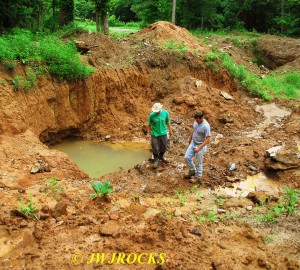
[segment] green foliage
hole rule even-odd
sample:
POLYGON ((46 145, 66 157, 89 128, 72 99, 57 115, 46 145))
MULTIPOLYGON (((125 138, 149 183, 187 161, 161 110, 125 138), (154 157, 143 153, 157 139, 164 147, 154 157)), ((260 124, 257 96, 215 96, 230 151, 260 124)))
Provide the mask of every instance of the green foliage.
MULTIPOLYGON (((35 84, 38 77, 44 72, 48 71, 52 73, 60 79, 74 80, 88 76, 94 70, 81 62, 79 53, 78 53, 74 42, 70 42, 66 44, 60 40, 57 36, 52 35, 46 36, 35 35, 26 30, 15 29, 12 34, 3 36, 0 40, 0 60, 6 69, 13 69, 17 62, 27 65, 26 70, 26 76, 16 76, 13 80, 14 90, 27 90, 35 84)), ((69 34, 76 29, 66 25, 66 29, 71 28, 70 32, 66 31, 60 32, 61 36, 67 33, 69 34)))
POLYGON ((268 235, 263 238, 263 242, 266 244, 269 244, 273 242, 274 241, 273 236, 274 235, 268 235))
POLYGON ((60 198, 60 194, 64 193, 64 189, 61 185, 56 178, 52 177, 45 179, 46 183, 46 187, 45 192, 50 194, 55 198, 53 199, 59 200, 60 198))
POLYGON ((284 186, 285 193, 284 198, 284 206, 286 210, 286 214, 289 215, 293 215, 297 209, 298 205, 298 202, 300 198, 300 190, 293 189, 289 188, 286 186, 284 186))
POLYGON ((218 71, 219 62, 219 58, 218 54, 213 52, 214 51, 211 51, 206 54, 205 54, 204 58, 204 62, 206 67, 211 69, 216 72, 217 71, 218 71))
POLYGON ((164 46, 166 49, 176 51, 183 53, 187 52, 187 48, 185 48, 184 42, 179 43, 173 40, 174 39, 169 39, 171 40, 168 40, 164 46))
POLYGON ((41 74, 30 67, 26 67, 25 72, 26 75, 24 76, 15 76, 13 79, 13 87, 14 91, 25 90, 25 91, 29 89, 36 84, 37 76, 41 74))
POLYGON ((40 50, 42 57, 49 66, 49 71, 60 79, 74 80, 78 78, 87 77, 92 71, 93 73, 93 68, 86 66, 80 62, 80 54, 76 52, 76 47, 74 42, 64 43, 58 38, 54 36, 50 36, 44 38, 41 42, 40 50))
POLYGON ((258 55, 258 56, 251 58, 251 61, 258 66, 264 65, 265 63, 262 57, 263 56, 258 55))
POLYGON ((273 213, 269 212, 270 213, 265 214, 263 218, 264 223, 265 222, 269 222, 278 221, 278 219, 273 213))
POLYGON ((227 69, 232 76, 236 79, 251 93, 259 95, 265 100, 270 100, 274 97, 276 98, 291 99, 295 98, 296 99, 300 99, 300 77, 297 73, 283 74, 266 75, 263 79, 256 75, 248 71, 245 66, 235 64, 232 59, 227 53, 223 52, 217 52, 211 51, 206 54, 204 59, 206 66, 210 68, 215 71, 221 64, 227 69))
POLYGON ((213 198, 217 203, 219 207, 223 205, 223 200, 222 195, 217 195, 219 196, 213 196, 213 198))
POLYGON ((110 188, 110 183, 111 182, 107 181, 104 183, 103 184, 99 181, 95 182, 91 181, 89 182, 92 187, 96 193, 95 194, 91 194, 90 197, 93 199, 97 197, 104 197, 105 195, 113 192, 113 189, 110 188))
POLYGON ((21 198, 21 202, 18 207, 18 211, 22 213, 27 216, 30 215, 32 215, 37 221, 39 218, 35 213, 35 212, 37 209, 33 202, 33 199, 31 194, 30 196, 30 201, 28 205, 26 205, 23 199, 24 198, 21 198))

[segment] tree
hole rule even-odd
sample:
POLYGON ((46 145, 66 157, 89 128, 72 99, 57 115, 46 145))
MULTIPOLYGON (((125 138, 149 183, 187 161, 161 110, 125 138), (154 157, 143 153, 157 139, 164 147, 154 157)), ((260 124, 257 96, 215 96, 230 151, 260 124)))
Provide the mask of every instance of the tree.
POLYGON ((176 0, 171 0, 173 1, 172 4, 172 15, 171 22, 174 24, 176 24, 176 0))
POLYGON ((60 3, 60 10, 59 23, 60 27, 61 27, 71 22, 73 22, 74 18, 74 0, 61 0, 60 3))
POLYGON ((109 4, 109 0, 94 0, 95 6, 95 17, 97 33, 102 31, 105 35, 109 35, 109 29, 108 16, 109 4))

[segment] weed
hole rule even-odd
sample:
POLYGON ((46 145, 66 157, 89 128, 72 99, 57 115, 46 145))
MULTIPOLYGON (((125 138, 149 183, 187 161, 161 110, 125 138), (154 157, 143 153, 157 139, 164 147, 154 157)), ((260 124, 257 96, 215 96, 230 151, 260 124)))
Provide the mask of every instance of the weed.
POLYGON ((263 238, 263 242, 266 244, 269 244, 273 242, 274 241, 273 236, 274 235, 268 235, 263 238))
POLYGON ((191 187, 191 192, 194 192, 201 186, 198 184, 195 185, 191 187))
POLYGON ((224 221, 232 219, 234 219, 232 220, 236 219, 236 212, 231 212, 233 213, 228 213, 224 216, 226 217, 219 218, 223 221, 224 221))
POLYGON ((177 51, 183 53, 187 52, 187 48, 185 48, 184 42, 179 43, 174 41, 173 39, 170 39, 166 42, 165 47, 166 48, 170 50, 177 51))
POLYGON ((213 222, 216 222, 218 219, 215 214, 211 213, 208 213, 206 217, 208 217, 206 218, 213 222))
POLYGON ((206 67, 211 69, 216 72, 217 70, 218 72, 218 58, 219 60, 218 54, 215 53, 211 51, 205 55, 204 59, 205 65, 206 67))
POLYGON ((269 222, 278 221, 278 218, 271 212, 268 213, 263 216, 263 221, 265 222, 269 222))
POLYGON ((293 189, 289 188, 286 186, 284 186, 285 193, 284 198, 284 206, 286 210, 286 214, 289 215, 293 215, 295 212, 298 206, 298 200, 300 197, 300 190, 293 189))
POLYGON ((207 221, 205 216, 199 216, 197 220, 199 223, 203 223, 207 221))
POLYGON ((164 213, 161 215, 165 218, 172 218, 173 216, 173 214, 171 213, 164 213))
POLYGON ((48 182, 47 185, 45 192, 53 195, 54 199, 59 200, 60 194, 63 193, 64 193, 64 189, 61 185, 56 178, 52 177, 50 178, 49 178, 44 179, 48 182))
POLYGON ((180 199, 179 205, 182 206, 185 204, 186 200, 185 196, 184 196, 180 194, 179 195, 179 201, 180 199))
POLYGON ((213 196, 213 198, 217 203, 219 207, 223 205, 223 199, 221 195, 217 196, 213 196))
POLYGON ((190 215, 188 219, 191 221, 195 221, 196 219, 194 215, 190 215))
POLYGON ((190 191, 188 190, 186 190, 182 192, 179 190, 175 190, 175 194, 178 196, 179 200, 179 205, 182 206, 183 206, 186 201, 185 195, 190 193, 190 191))
POLYGON ((24 198, 21 198, 21 202, 18 207, 18 211, 22 213, 27 216, 30 215, 31 215, 37 220, 39 220, 39 218, 35 213, 35 212, 37 209, 34 204, 33 201, 32 195, 30 195, 30 201, 28 205, 26 205, 23 199, 24 198))
POLYGON ((96 193, 94 194, 90 194, 90 197, 93 199, 97 197, 103 197, 107 194, 113 192, 113 189, 109 188, 110 184, 109 180, 102 184, 100 181, 95 182, 91 181, 89 182, 92 187, 96 193))

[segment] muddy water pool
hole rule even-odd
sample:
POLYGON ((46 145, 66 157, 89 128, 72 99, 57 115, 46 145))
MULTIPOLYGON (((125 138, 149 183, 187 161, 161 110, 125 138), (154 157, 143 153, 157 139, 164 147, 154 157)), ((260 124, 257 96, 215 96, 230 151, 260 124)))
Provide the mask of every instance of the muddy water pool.
POLYGON ((114 143, 108 142, 82 141, 75 140, 73 141, 68 141, 52 146, 51 148, 61 151, 69 155, 72 160, 76 163, 78 167, 92 178, 96 178, 122 169, 128 169, 143 161, 148 159, 151 155, 149 144, 142 142, 122 142, 114 143))
POLYGON ((236 197, 244 197, 248 195, 248 193, 255 191, 262 191, 266 192, 270 194, 277 194, 283 190, 283 187, 277 182, 268 178, 267 177, 264 173, 260 173, 258 174, 250 176, 249 177, 248 175, 246 180, 236 183, 234 183, 233 188, 223 188, 219 190, 223 193, 224 193, 229 196, 236 197))

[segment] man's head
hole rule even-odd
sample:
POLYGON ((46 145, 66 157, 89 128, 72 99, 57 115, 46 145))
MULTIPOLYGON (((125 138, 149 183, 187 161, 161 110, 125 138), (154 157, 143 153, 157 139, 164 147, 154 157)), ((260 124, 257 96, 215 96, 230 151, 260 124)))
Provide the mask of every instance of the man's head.
POLYGON ((198 111, 194 113, 194 118, 197 123, 201 123, 202 122, 204 118, 203 119, 204 115, 202 111, 198 111))
POLYGON ((152 107, 152 112, 159 113, 162 109, 162 104, 160 103, 155 103, 152 107))

